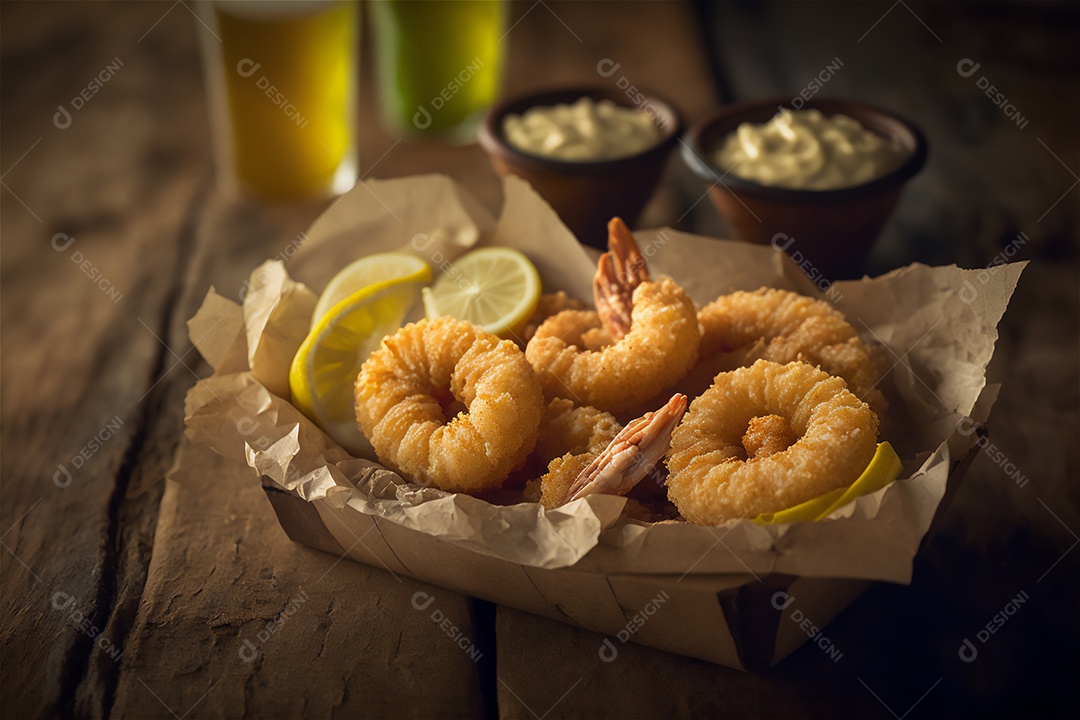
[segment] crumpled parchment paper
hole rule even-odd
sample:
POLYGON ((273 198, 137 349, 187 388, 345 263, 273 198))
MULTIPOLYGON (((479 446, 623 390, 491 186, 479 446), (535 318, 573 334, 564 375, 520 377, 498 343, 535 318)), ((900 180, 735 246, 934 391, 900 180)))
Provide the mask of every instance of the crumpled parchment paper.
POLYGON ((187 435, 226 456, 246 459, 253 472, 227 482, 258 482, 262 476, 312 502, 326 504, 346 526, 354 519, 358 531, 369 517, 394 523, 476 552, 528 566, 606 573, 782 573, 805 576, 910 581, 913 558, 943 496, 951 467, 975 442, 971 421, 985 422, 998 390, 984 376, 997 336, 997 326, 1023 268, 1022 262, 979 270, 913 265, 878 278, 839 282, 822 292, 784 253, 769 247, 695 236, 665 228, 635 234, 655 276, 668 274, 680 282, 699 306, 726 292, 772 286, 831 300, 868 341, 880 343, 889 371, 880 386, 892 405, 882 432, 905 461, 900 480, 839 510, 822 522, 762 526, 744 519, 709 529, 677 521, 647 524, 620 518, 624 498, 594 495, 550 511, 530 502, 501 507, 473 497, 413 486, 372 460, 352 457, 288 402, 288 367, 306 334, 317 293, 336 271, 360 255, 402 249, 426 258, 436 273, 469 248, 503 244, 525 252, 537 266, 546 291, 564 290, 574 297, 590 299, 594 263, 545 202, 524 182, 512 177, 504 181, 505 203, 498 221, 450 178, 433 175, 363 183, 342 197, 311 227, 306 241, 286 268, 276 260, 253 270, 242 305, 211 291, 188 326, 193 342, 215 371, 189 391, 186 404, 187 435))

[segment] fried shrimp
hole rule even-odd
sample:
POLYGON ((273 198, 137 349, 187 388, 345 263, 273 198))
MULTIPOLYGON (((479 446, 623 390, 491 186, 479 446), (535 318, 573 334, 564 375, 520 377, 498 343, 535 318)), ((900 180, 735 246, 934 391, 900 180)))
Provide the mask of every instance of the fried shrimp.
POLYGON ((385 340, 363 365, 356 384, 357 420, 381 461, 408 479, 421 484, 430 484, 450 492, 474 492, 500 487, 511 470, 525 459, 536 443, 544 405, 540 384, 520 349, 509 340, 501 340, 464 321, 447 317, 410 324, 385 340))
POLYGON ((612 415, 588 406, 575 406, 572 401, 562 398, 555 398, 547 405, 541 424, 534 454, 545 465, 555 458, 565 454, 581 454, 592 450, 598 453, 618 434, 622 427, 612 415))
POLYGON ((687 408, 687 397, 676 393, 664 406, 629 423, 588 466, 583 469, 574 482, 565 492, 562 502, 568 502, 593 493, 624 495, 636 486, 666 454, 669 448, 674 430, 682 418, 687 408))
POLYGON ((611 251, 601 256, 594 286, 601 312, 565 311, 545 320, 526 347, 526 356, 538 374, 546 396, 569 398, 578 403, 617 413, 639 406, 684 377, 696 360, 701 335, 693 303, 675 282, 669 279, 650 281, 633 238, 617 217, 609 224, 611 251), (601 348, 595 340, 606 332, 612 342, 601 348))
POLYGON ((762 288, 753 292, 737 292, 717 298, 697 313, 702 331, 700 353, 703 363, 728 360, 712 370, 721 369, 724 364, 747 365, 758 358, 781 363, 800 361, 812 364, 833 375, 843 378, 852 392, 880 413, 887 406, 884 397, 876 387, 881 378, 881 370, 874 355, 841 313, 824 302, 783 290, 762 288))
POLYGON ((532 338, 539 327, 545 320, 565 310, 586 310, 586 305, 583 301, 570 297, 563 290, 558 292, 541 295, 540 299, 535 310, 526 323, 522 336, 525 343, 532 338))
POLYGON ((556 397, 547 406, 541 422, 539 436, 531 458, 534 467, 546 468, 544 475, 526 484, 525 495, 527 500, 541 503, 548 507, 554 507, 557 501, 585 467, 612 441, 622 428, 616 419, 608 413, 586 406, 575 406, 572 401, 556 397))
MULTIPOLYGON (((647 476, 668 450, 672 432, 686 410, 687 398, 677 393, 663 407, 631 422, 622 430, 611 416, 591 408, 578 408, 563 414, 562 418, 581 412, 573 421, 579 425, 583 422, 587 426, 591 418, 595 423, 590 430, 576 430, 564 436, 563 440, 574 440, 585 449, 553 458, 546 474, 539 479, 541 494, 539 501, 547 508, 556 507, 589 494, 604 494, 625 495, 647 476)), ((553 404, 567 401, 555 400, 553 404)))
POLYGON ((780 511, 852 483, 869 464, 876 450, 878 419, 874 412, 847 389, 843 380, 800 361, 784 365, 759 359, 752 366, 718 374, 712 387, 692 403, 682 423, 675 429, 667 456, 669 498, 689 522, 706 525, 721 524, 727 520, 780 511))

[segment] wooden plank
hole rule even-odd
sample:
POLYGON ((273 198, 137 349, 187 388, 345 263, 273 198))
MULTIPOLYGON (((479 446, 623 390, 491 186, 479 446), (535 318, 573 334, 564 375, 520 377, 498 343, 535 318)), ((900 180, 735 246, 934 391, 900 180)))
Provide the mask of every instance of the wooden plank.
POLYGON ((170 482, 163 501, 148 583, 119 684, 114 714, 120 717, 147 718, 191 714, 202 717, 239 716, 267 717, 412 715, 473 717, 481 711, 478 675, 471 660, 431 615, 436 608, 468 639, 476 636, 467 604, 456 594, 294 544, 285 537, 257 480, 242 466, 190 446, 181 453, 187 463, 195 456, 210 472, 200 477, 179 477, 180 484, 170 482), (423 612, 414 608, 412 596, 420 591, 435 599, 423 612))
MULTIPOLYGON (((115 622, 115 607, 129 587, 143 582, 131 569, 149 543, 160 485, 146 484, 138 468, 152 465, 158 448, 147 448, 147 424, 160 413, 161 392, 149 392, 171 363, 158 338, 168 316, 185 250, 181 228, 204 165, 194 158, 183 131, 195 117, 185 103, 183 82, 165 88, 145 65, 150 56, 137 38, 160 15, 160 7, 133 7, 126 22, 112 23, 110 35, 94 33, 107 24, 100 7, 82 3, 65 8, 69 25, 59 26, 53 13, 28 5, 3 5, 4 86, 3 181, 3 333, 5 341, 0 409, 4 426, 3 480, 4 584, 0 650, 4 679, 3 715, 12 716, 68 714, 103 716, 111 699, 103 676, 116 673, 108 650, 123 645, 124 624, 115 622), (80 110, 71 101, 102 72, 110 77, 80 110), (70 125, 53 123, 60 104, 69 110, 70 125), (131 103, 131 97, 148 97, 148 104, 131 103), (129 522, 129 508, 139 517, 129 522)), ((165 39, 156 47, 167 63, 183 45, 165 39)))
MULTIPOLYGON (((789 692, 783 678, 763 679, 743 672, 668 653, 515 611, 499 608, 497 631, 499 642, 498 670, 500 716, 505 718, 536 717, 562 718, 585 717, 715 717, 746 718, 807 716, 808 687, 795 682, 796 692, 789 692), (614 652, 603 641, 608 640, 614 652)), ((877 711, 869 707, 868 717, 877 711)), ((790 673, 787 682, 798 675, 790 673)))

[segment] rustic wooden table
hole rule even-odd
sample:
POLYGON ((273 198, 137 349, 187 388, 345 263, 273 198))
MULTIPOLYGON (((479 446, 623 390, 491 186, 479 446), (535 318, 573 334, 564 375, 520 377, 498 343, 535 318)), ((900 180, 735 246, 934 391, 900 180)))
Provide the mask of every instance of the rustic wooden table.
MULTIPOLYGON (((452 593, 294 545, 285 538, 260 490, 224 480, 239 468, 218 459, 215 472, 177 484, 164 478, 179 454, 199 451, 182 443, 183 394, 207 370, 189 344, 185 324, 210 286, 235 297, 251 267, 286 250, 325 206, 267 207, 227 201, 214 189, 203 86, 190 3, 166 2, 1 3, 2 133, 2 375, 0 713, 3 717, 577 716, 882 717, 981 715, 1075 716, 1078 700, 1078 361, 1078 100, 1077 5, 981 6, 904 2, 836 4, 514 3, 506 91, 573 82, 599 82, 597 62, 611 58, 634 83, 663 90, 694 121, 724 98, 794 95, 817 78, 828 95, 850 96, 899 109, 925 127, 933 152, 874 251, 873 271, 917 260, 975 267, 992 263, 1010 244, 1031 261, 1003 324, 991 376, 1005 383, 991 423, 994 445, 979 455, 942 528, 917 560, 912 586, 877 585, 828 627, 829 638, 845 652, 838 663, 808 644, 771 672, 758 677, 630 644, 611 665, 598 661, 600 635, 452 593), (444 613, 483 653, 476 664, 433 622, 418 622, 408 600, 418 588, 433 593, 444 613), (1031 598, 965 663, 957 651, 1021 592, 1031 598), (82 104, 73 99, 107 68, 109 79, 82 104), (264 643, 259 634, 287 609, 290 619, 264 643), (965 58, 981 65, 972 75, 957 71, 965 58), (244 657, 245 641, 259 644, 256 658, 244 657), (985 95, 983 78, 1005 99, 985 95)), ((379 128, 367 75, 362 85, 361 168, 371 178, 445 171, 496 209, 500 188, 481 151, 393 137, 379 128)), ((689 174, 675 163, 641 225, 669 224, 717 236, 725 230, 689 174)))

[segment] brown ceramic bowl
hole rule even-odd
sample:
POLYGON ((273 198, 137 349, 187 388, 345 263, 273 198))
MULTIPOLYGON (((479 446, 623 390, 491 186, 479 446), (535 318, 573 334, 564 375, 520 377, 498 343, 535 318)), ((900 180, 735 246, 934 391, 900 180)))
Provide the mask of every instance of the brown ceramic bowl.
POLYGON ((862 103, 828 99, 806 101, 800 109, 817 109, 827 116, 844 113, 874 132, 896 139, 908 151, 908 159, 893 172, 861 185, 835 190, 797 190, 768 186, 724 172, 712 164, 711 157, 726 136, 744 122, 764 123, 775 115, 779 107, 792 107, 790 99, 776 99, 726 106, 690 129, 682 152, 685 163, 710 184, 709 196, 738 239, 784 249, 814 278, 835 279, 861 276, 867 255, 898 200, 904 183, 919 171, 927 159, 927 145, 918 127, 890 112, 862 103))
POLYGON ((479 142, 487 152, 496 171, 500 176, 515 175, 525 179, 556 211, 562 220, 582 243, 606 250, 607 222, 614 216, 619 216, 632 226, 660 179, 666 159, 683 131, 683 121, 674 106, 654 94, 640 91, 633 99, 616 87, 581 87, 543 91, 507 100, 489 110, 479 132, 479 142), (577 162, 548 158, 518 150, 507 143, 503 130, 503 118, 508 114, 520 114, 532 107, 571 103, 583 97, 599 100, 605 99, 623 107, 640 108, 650 113, 662 133, 656 144, 643 152, 622 158, 595 162, 577 162))

